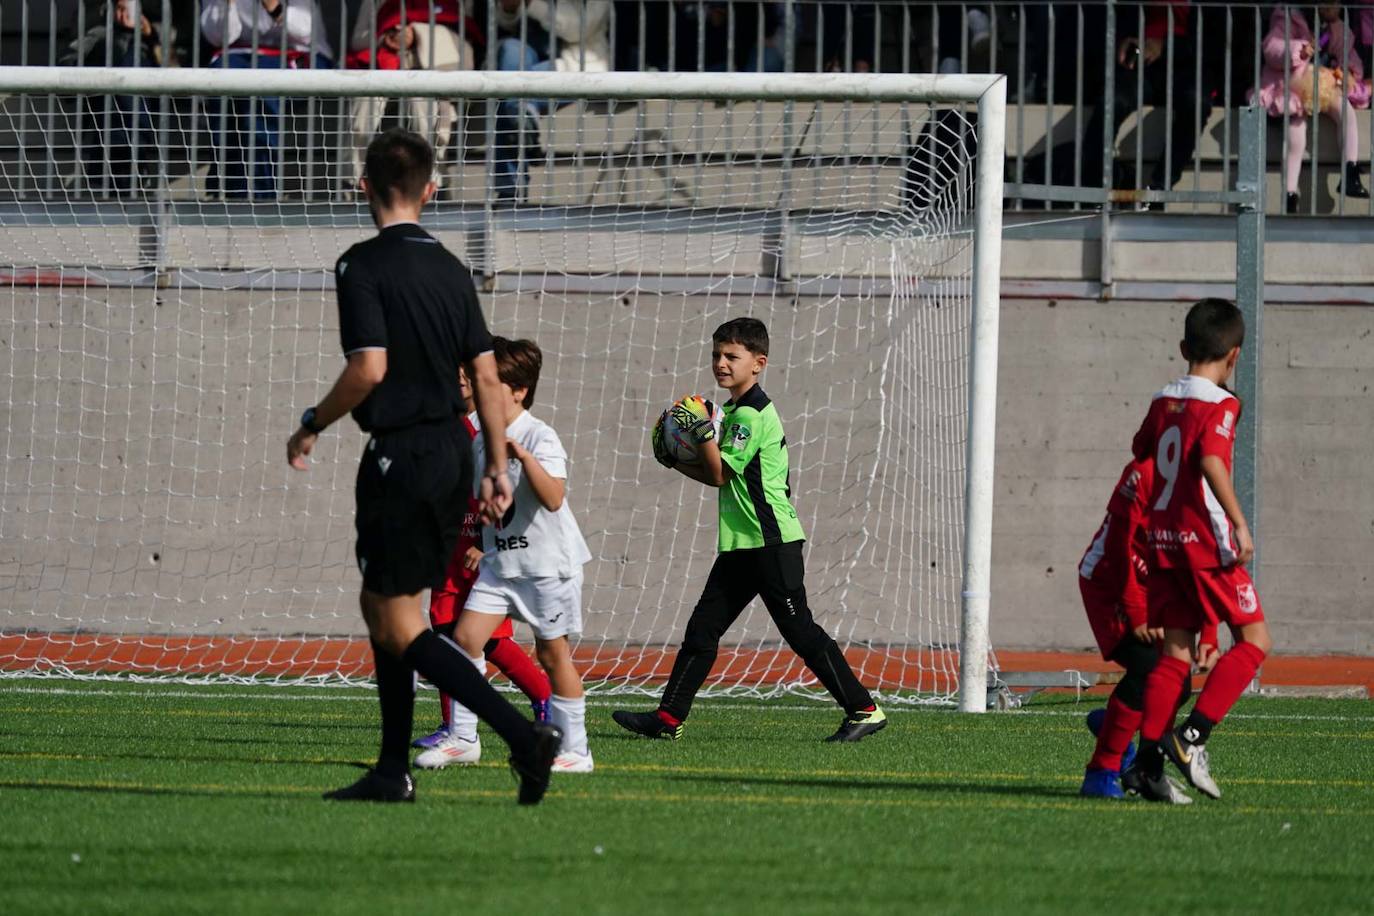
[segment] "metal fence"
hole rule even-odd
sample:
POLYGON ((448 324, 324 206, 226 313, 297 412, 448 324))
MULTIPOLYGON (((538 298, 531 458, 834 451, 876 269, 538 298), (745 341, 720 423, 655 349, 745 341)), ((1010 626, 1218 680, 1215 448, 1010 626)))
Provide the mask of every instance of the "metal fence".
MULTIPOLYGON (((680 71, 1005 72, 1010 80, 1007 169, 1009 206, 1016 208, 1166 207, 1171 210, 1214 212, 1229 206, 1217 193, 1232 188, 1238 152, 1236 111, 1255 93, 1269 110, 1269 210, 1317 214, 1374 214, 1374 201, 1360 195, 1374 130, 1368 111, 1374 5, 1335 7, 1180 2, 1131 5, 1102 2, 821 2, 817 0, 629 0, 559 3, 561 19, 548 24, 509 0, 287 0, 280 27, 272 15, 279 0, 236 0, 252 13, 232 40, 215 16, 225 0, 0 0, 0 64, 94 66, 523 68, 553 65, 561 68, 680 71), (423 38, 436 27, 453 33, 446 43, 423 38)), ((0 160, 13 160, 0 194, 24 198, 64 191, 96 198, 139 191, 112 170, 122 156, 133 160, 129 171, 189 173, 223 159, 228 109, 223 100, 107 99, 81 99, 77 116, 61 108, 71 100, 47 100, 11 122, 0 160), (59 125, 75 118, 85 136, 60 137, 59 125), (102 160, 97 170, 72 168, 84 158, 102 160)), ((275 130, 245 131, 250 162, 259 143, 280 144, 272 166, 296 177, 264 192, 310 200, 352 194, 355 124, 398 117, 455 135, 448 156, 482 162, 497 143, 495 119, 481 109, 394 113, 383 98, 375 115, 363 117, 327 101, 302 97, 251 114, 275 120, 275 130)), ((180 193, 208 195, 205 184, 187 183, 180 193)))

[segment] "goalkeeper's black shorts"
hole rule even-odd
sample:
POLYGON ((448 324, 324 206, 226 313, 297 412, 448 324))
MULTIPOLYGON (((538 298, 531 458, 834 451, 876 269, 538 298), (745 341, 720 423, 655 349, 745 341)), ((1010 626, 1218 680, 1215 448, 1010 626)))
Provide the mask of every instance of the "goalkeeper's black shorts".
POLYGON ((363 452, 356 483, 356 554, 365 590, 384 596, 408 595, 443 585, 445 570, 461 530, 472 486, 472 443, 459 417, 442 423, 417 425, 400 430, 375 433, 363 452))

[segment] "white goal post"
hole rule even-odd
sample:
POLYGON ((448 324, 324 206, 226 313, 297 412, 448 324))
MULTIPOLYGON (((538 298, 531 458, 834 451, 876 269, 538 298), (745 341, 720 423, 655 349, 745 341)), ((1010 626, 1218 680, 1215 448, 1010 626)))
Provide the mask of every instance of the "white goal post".
MULTIPOLYGON (((1000 76, 366 71, 0 67, 0 207, 12 207, 0 233, 10 253, 0 257, 0 412, 5 413, 0 568, 0 671, 90 673, 52 647, 123 640, 147 650, 132 667, 151 676, 247 676, 254 669, 232 652, 234 670, 180 661, 194 641, 357 636, 351 612, 351 457, 359 445, 342 423, 298 503, 273 463, 295 417, 336 367, 330 267, 342 248, 371 231, 363 208, 336 184, 323 199, 277 189, 257 201, 214 198, 193 154, 175 190, 161 149, 161 174, 102 196, 82 172, 87 98, 146 97, 166 115, 169 99, 237 99, 425 99, 484 103, 488 138, 500 99, 566 100, 578 116, 549 114, 514 203, 461 196, 462 175, 491 179, 494 150, 449 151, 452 197, 437 207, 435 224, 485 279, 492 329, 545 344, 552 425, 572 417, 570 501, 599 544, 587 601, 609 609, 600 641, 608 686, 645 689, 667 670, 614 662, 673 648, 694 597, 692 583, 662 583, 668 564, 706 573, 714 512, 694 490, 670 490, 644 461, 646 419, 666 394, 700 379, 701 347, 728 308, 762 315, 774 330, 774 367, 766 377, 790 435, 800 514, 811 538, 808 582, 821 622, 864 661, 859 674, 886 694, 952 700, 969 713, 986 709, 1006 80, 1000 76), (293 586, 296 567, 336 586, 293 586), (955 112, 954 139, 941 136, 943 111, 955 112), (609 379, 628 366, 643 382, 609 379)), ((757 693, 809 685, 804 669, 765 656, 775 645, 762 617, 739 633, 753 655, 710 681, 712 689, 757 693)), ((323 662, 278 675, 298 682, 351 676, 323 662)))

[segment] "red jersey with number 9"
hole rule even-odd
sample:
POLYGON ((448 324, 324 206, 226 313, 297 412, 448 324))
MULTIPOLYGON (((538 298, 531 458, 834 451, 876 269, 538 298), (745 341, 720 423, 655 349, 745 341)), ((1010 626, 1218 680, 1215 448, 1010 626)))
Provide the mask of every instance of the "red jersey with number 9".
POLYGON ((1207 379, 1190 375, 1169 384, 1156 395, 1145 420, 1133 441, 1133 452, 1138 459, 1154 458, 1155 475, 1147 524, 1154 560, 1159 567, 1201 569, 1233 566, 1238 558, 1231 524, 1202 473, 1202 459, 1208 455, 1221 458, 1229 475, 1232 467, 1234 437, 1240 403, 1230 392, 1207 379))

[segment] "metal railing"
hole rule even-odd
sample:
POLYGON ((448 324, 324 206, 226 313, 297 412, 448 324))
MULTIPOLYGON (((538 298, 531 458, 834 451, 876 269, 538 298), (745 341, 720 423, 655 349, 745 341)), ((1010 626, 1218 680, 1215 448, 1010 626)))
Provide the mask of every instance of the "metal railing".
MULTIPOLYGON (((1318 6, 1210 3, 1128 5, 1106 2, 822 2, 818 0, 639 0, 578 4, 573 40, 529 16, 503 14, 504 0, 466 0, 458 25, 459 66, 507 67, 502 40, 531 49, 518 66, 559 59, 566 68, 685 71, 1006 72, 1010 83, 1007 132, 1009 206, 1014 209, 1164 206, 1174 211, 1215 212, 1228 207, 1238 153, 1236 112, 1256 90, 1270 101, 1270 211, 1330 214, 1374 214, 1374 201, 1349 195, 1364 179, 1346 171, 1352 135, 1360 168, 1374 143, 1374 120, 1352 106, 1338 105, 1328 115, 1304 116, 1303 99, 1337 95, 1367 104, 1374 7, 1343 7, 1333 19, 1318 6), (1294 60, 1305 40, 1312 44, 1312 64, 1296 67, 1271 64, 1294 60), (1337 86, 1322 72, 1322 60, 1340 65, 1337 86)), ((265 143, 283 145, 268 167, 295 175, 280 187, 263 178, 264 195, 314 200, 351 194, 355 152, 348 112, 325 100, 306 98, 260 103, 236 112, 225 99, 106 99, 80 99, 80 130, 94 150, 64 150, 56 138, 70 101, 48 98, 13 123, 13 178, 0 194, 24 198, 63 191, 100 198, 139 192, 115 166, 127 154, 134 173, 227 172, 231 155, 255 164, 265 143), (243 131, 243 150, 225 149, 231 117, 260 121, 263 129, 243 131), (99 168, 72 169, 83 158, 99 168)), ((422 69, 447 66, 431 40, 409 55, 389 50, 386 32, 358 27, 359 19, 389 9, 383 0, 336 3, 289 0, 290 8, 317 14, 309 46, 276 27, 266 10, 274 0, 238 0, 238 6, 262 10, 227 52, 209 42, 202 14, 221 0, 0 0, 0 64, 98 66, 379 66, 398 60, 422 69), (121 9, 135 7, 149 19, 150 38, 130 41, 117 22, 121 9)), ((494 106, 437 112, 431 102, 424 124, 453 133, 451 155, 490 165, 499 141, 494 106)), ((402 33, 448 19, 455 0, 407 0, 389 22, 402 33)), ((216 194, 204 183, 188 185, 181 194, 216 194)))

